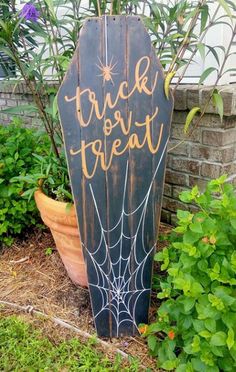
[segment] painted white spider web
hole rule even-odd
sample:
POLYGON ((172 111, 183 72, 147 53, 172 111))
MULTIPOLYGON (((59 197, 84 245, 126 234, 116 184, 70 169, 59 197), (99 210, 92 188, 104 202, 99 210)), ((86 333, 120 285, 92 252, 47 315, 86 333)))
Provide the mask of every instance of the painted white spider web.
POLYGON ((166 150, 168 139, 164 147, 146 195, 136 209, 128 213, 125 209, 125 199, 126 195, 128 171, 129 164, 127 160, 124 183, 121 213, 116 224, 111 229, 105 229, 99 212, 98 201, 96 198, 91 184, 89 184, 90 189, 100 227, 100 240, 98 245, 93 252, 90 252, 83 242, 83 246, 87 253, 87 261, 90 261, 89 271, 92 271, 92 275, 89 281, 90 290, 94 290, 99 293, 100 301, 96 301, 96 304, 93 303, 93 312, 95 324, 105 312, 109 312, 112 316, 112 322, 117 338, 119 335, 121 326, 129 324, 134 326, 138 331, 138 325, 136 322, 136 306, 142 296, 148 297, 151 288, 146 286, 144 278, 146 265, 151 258, 156 244, 146 250, 144 241, 145 237, 145 220, 149 198, 154 181, 166 150), (135 230, 134 235, 127 235, 125 232, 125 226, 130 217, 139 214, 135 230), (117 236, 117 232, 119 237, 112 245, 108 243, 108 234, 117 236), (140 250, 142 250, 142 254, 140 256, 140 250), (126 249, 128 243, 129 249, 126 249))

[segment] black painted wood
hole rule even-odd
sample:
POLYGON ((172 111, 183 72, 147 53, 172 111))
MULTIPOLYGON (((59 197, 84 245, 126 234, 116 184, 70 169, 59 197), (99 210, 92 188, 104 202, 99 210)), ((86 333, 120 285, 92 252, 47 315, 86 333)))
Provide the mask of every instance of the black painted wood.
POLYGON ((73 193, 77 211, 80 232, 87 269, 95 326, 99 336, 114 337, 136 334, 140 323, 147 323, 151 287, 152 265, 160 214, 166 151, 173 105, 173 99, 166 100, 163 87, 164 81, 163 72, 152 48, 150 39, 139 17, 121 16, 104 16, 87 20, 80 34, 78 46, 68 71, 58 93, 58 102, 73 193))

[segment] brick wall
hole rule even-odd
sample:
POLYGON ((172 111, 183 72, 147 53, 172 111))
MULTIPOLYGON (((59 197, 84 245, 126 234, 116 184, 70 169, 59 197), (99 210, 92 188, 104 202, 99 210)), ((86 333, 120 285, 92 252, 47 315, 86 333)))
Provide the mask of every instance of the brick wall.
MULTIPOLYGON (((33 104, 33 99, 32 95, 29 90, 23 82, 16 85, 12 83, 5 83, 0 81, 0 111, 4 109, 19 106, 33 104)), ((23 123, 27 126, 34 127, 38 127, 41 125, 39 117, 36 112, 30 112, 26 110, 25 112, 19 113, 17 115, 2 113, 0 112, 0 123, 4 124, 8 124, 15 116, 23 118, 23 123)), ((54 86, 58 85, 52 82, 49 82, 51 86, 56 87, 54 86)))
MULTIPOLYGON (((166 175, 164 193, 162 215, 162 220, 169 223, 174 224, 176 220, 176 211, 179 207, 183 209, 187 206, 180 202, 178 198, 180 192, 197 184, 202 190, 208 180, 216 178, 227 172, 230 181, 236 185, 236 85, 229 85, 222 88, 222 95, 224 103, 224 117, 222 122, 214 107, 211 104, 206 111, 206 113, 200 124, 193 133, 185 142, 181 143, 184 137, 183 130, 186 117, 190 109, 196 106, 203 107, 210 88, 205 87, 200 89, 196 86, 182 86, 177 89, 175 96, 175 110, 173 116, 170 141, 168 151, 166 175)), ((15 87, 11 84, 0 83, 0 110, 9 107, 13 107, 17 105, 24 105, 32 102, 32 96, 22 82, 15 87)), ((26 113, 19 116, 22 116, 25 124, 32 126, 39 126, 40 122, 36 113, 26 113)), ((11 120, 12 115, 0 113, 0 122, 6 124, 11 120)))
MULTIPOLYGON (((190 137, 183 143, 180 143, 184 136, 183 130, 186 117, 190 109, 196 106, 200 107, 204 107, 209 88, 201 88, 190 86, 183 86, 179 87, 175 95, 175 109, 172 122, 171 135, 168 152, 165 184, 162 214, 162 220, 169 223, 174 224, 176 220, 175 213, 177 209, 186 209, 187 206, 180 202, 178 198, 179 194, 182 190, 190 188, 196 184, 203 190, 207 181, 216 178, 225 173, 229 175, 229 180, 236 185, 236 85, 230 85, 222 88, 222 95, 224 103, 224 117, 222 122, 214 107, 211 105, 207 108, 206 113, 200 124, 194 131, 190 137)), ((197 119, 193 120, 193 126, 197 119)))

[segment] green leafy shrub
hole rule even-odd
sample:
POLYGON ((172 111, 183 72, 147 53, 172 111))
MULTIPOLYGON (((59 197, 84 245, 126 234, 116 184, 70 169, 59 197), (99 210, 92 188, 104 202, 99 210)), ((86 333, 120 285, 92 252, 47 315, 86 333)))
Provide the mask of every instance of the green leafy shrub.
POLYGON ((33 153, 33 156, 35 164, 35 170, 30 170, 24 175, 15 177, 10 181, 21 184, 21 188, 25 190, 23 194, 24 198, 27 196, 29 201, 33 198, 33 194, 40 186, 43 190, 46 195, 56 200, 64 202, 72 202, 73 198, 71 193, 71 189, 64 151, 61 151, 60 158, 60 162, 58 162, 58 159, 53 151, 50 151, 46 154, 41 155, 33 153))
POLYGON ((156 322, 145 327, 144 334, 147 338, 152 355, 157 356, 159 365, 166 370, 176 369, 177 372, 186 372, 199 371, 203 372, 236 371, 236 229, 236 197, 232 185, 226 183, 226 175, 209 182, 205 192, 201 195, 196 185, 191 191, 184 191, 179 198, 186 203, 196 202, 200 210, 194 214, 187 211, 178 211, 178 224, 170 238, 170 246, 162 251, 156 254, 155 259, 161 262, 161 270, 167 271, 167 276, 159 281, 160 291, 157 296, 162 302, 158 310, 156 322))
POLYGON ((24 190, 21 182, 12 182, 12 178, 19 175, 23 176, 28 172, 32 172, 36 171, 38 165, 34 158, 33 153, 42 155, 50 152, 50 143, 47 137, 43 134, 31 129, 23 128, 16 119, 12 124, 5 126, 0 125, 0 244, 10 245, 13 241, 13 237, 17 234, 21 233, 26 227, 37 224, 38 218, 38 212, 34 200, 28 201, 26 196, 24 196, 24 190))

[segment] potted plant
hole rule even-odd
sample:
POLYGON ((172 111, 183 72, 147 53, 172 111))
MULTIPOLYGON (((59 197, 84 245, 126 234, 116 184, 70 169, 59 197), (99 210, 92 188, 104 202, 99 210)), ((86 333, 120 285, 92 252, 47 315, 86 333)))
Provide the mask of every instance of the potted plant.
POLYGON ((84 261, 76 214, 70 189, 70 186, 67 169, 65 162, 65 158, 61 155, 61 162, 59 165, 56 156, 52 153, 51 153, 48 158, 37 156, 38 160, 41 164, 42 174, 37 174, 33 177, 35 186, 34 193, 34 197, 42 219, 44 221, 45 225, 49 227, 54 239, 58 251, 70 278, 74 283, 83 286, 88 286, 85 263, 84 261), (37 187, 35 181, 39 181, 38 185, 37 187))
POLYGON ((60 164, 54 152, 50 151, 47 155, 32 154, 36 165, 34 171, 29 174, 13 177, 11 182, 17 183, 22 191, 22 197, 28 197, 28 201, 34 197, 42 219, 46 226, 48 226, 54 239, 57 249, 70 278, 76 285, 84 286, 88 286, 87 279, 86 268, 83 256, 76 214, 70 189, 70 184, 64 155, 60 153, 60 164))

